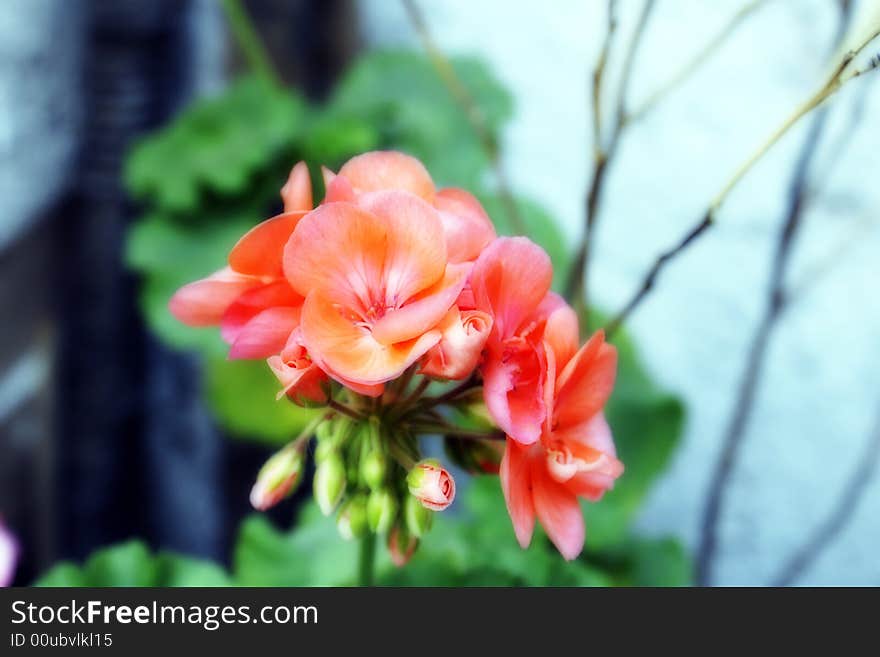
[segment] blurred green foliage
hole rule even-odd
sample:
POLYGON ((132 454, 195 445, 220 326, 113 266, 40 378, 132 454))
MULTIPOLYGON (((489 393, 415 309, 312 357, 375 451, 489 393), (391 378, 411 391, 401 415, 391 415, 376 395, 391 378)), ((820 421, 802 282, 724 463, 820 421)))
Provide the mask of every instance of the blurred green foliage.
MULTIPOLYGON (((673 540, 650 541, 641 539, 630 542, 625 550, 600 556, 588 554, 576 561, 565 562, 539 531, 529 549, 521 550, 515 540, 495 477, 479 477, 470 483, 456 514, 442 513, 410 562, 402 569, 392 565, 385 549, 378 552, 376 581, 379 585, 400 586, 630 586, 679 586, 689 583, 690 563, 680 546, 673 540)), ((211 563, 165 553, 153 554, 141 543, 133 541, 99 551, 82 566, 60 563, 38 580, 38 586, 350 586, 356 583, 358 543, 340 540, 334 520, 321 515, 314 503, 302 509, 293 530, 276 530, 264 516, 252 516, 242 525, 230 573, 211 563)))
MULTIPOLYGON (((242 77, 217 97, 196 102, 166 128, 145 138, 130 154, 125 177, 130 190, 146 209, 130 231, 126 256, 129 266, 142 275, 141 307, 149 326, 168 346, 200 352, 204 356, 206 397, 220 422, 232 436, 281 445, 295 435, 315 413, 275 399, 278 384, 263 362, 228 362, 218 329, 190 329, 173 319, 166 306, 175 289, 221 268, 232 245, 249 227, 280 210, 278 191, 295 161, 308 161, 318 199, 322 194, 319 165, 335 168, 357 153, 378 148, 396 148, 421 158, 440 186, 461 186, 477 194, 501 234, 514 234, 511 218, 491 182, 490 159, 462 109, 458 106, 426 57, 409 52, 372 52, 357 60, 325 104, 311 105, 294 90, 277 88, 253 77, 242 77)), ((631 524, 651 485, 667 466, 681 434, 683 411, 680 401, 657 387, 643 369, 632 341, 620 332, 614 338, 620 354, 618 382, 607 411, 626 473, 600 503, 584 505, 589 530, 583 558, 566 564, 539 531, 530 550, 522 551, 515 540, 496 478, 476 478, 463 494, 458 513, 443 513, 406 569, 394 569, 385 556, 380 560, 378 581, 383 584, 680 585, 690 581, 690 559, 675 540, 634 537, 631 524)), ((99 552, 80 569, 66 563, 51 571, 40 583, 244 584, 257 585, 354 584, 357 547, 338 538, 334 524, 310 506, 303 510, 293 531, 278 531, 264 517, 249 518, 241 529, 231 575, 211 565, 167 554, 155 555, 136 542, 99 552)), ((463 58, 451 62, 495 138, 513 113, 511 97, 478 60, 463 58)), ((564 280, 572 254, 556 222, 537 204, 519 197, 514 200, 529 237, 545 247, 554 262, 557 286, 564 280)))

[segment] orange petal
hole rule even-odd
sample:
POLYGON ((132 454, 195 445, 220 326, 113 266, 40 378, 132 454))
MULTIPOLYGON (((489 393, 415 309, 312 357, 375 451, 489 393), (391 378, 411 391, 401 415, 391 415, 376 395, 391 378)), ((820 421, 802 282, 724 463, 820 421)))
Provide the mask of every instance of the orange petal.
POLYGON ((385 344, 392 344, 414 338, 437 325, 454 304, 466 281, 471 268, 470 263, 448 264, 444 277, 434 285, 419 294, 397 310, 390 311, 372 325, 372 334, 375 339, 385 344))
POLYGON ((535 513, 548 536, 566 560, 572 560, 578 556, 583 548, 585 537, 585 527, 583 515, 576 496, 562 484, 556 481, 543 469, 543 465, 536 464, 533 469, 532 490, 535 513))
POLYGON ((243 293, 262 284, 259 279, 235 272, 227 267, 204 279, 185 285, 176 292, 169 301, 169 311, 182 323, 192 326, 208 326, 218 324, 227 308, 243 293))
POLYGON ((433 203, 440 213, 445 235, 449 262, 462 262, 475 260, 481 252, 496 236, 494 226, 478 200, 471 194, 461 189, 449 188, 438 191, 433 203))
POLYGON ((568 363, 557 378, 554 422, 560 430, 580 425, 592 419, 604 406, 613 389, 616 373, 617 352, 614 347, 604 342, 604 333, 598 330, 592 337, 568 363))
POLYGON ((238 272, 255 276, 276 277, 282 276, 282 258, 284 247, 300 220, 307 213, 300 211, 278 215, 257 225, 242 237, 230 252, 228 261, 232 269, 238 272))
POLYGON ((346 177, 358 192, 365 192, 387 190, 404 190, 416 195, 429 202, 433 201, 435 190, 434 184, 428 172, 419 160, 403 153, 395 151, 374 151, 353 157, 340 169, 339 174, 346 177))
POLYGON ((526 448, 521 447, 514 441, 508 438, 499 471, 500 481, 506 504, 514 529, 516 537, 521 547, 525 548, 529 546, 534 529, 535 513, 532 499, 531 466, 526 448))
POLYGON ((349 203, 331 203, 320 206, 302 220, 286 246, 284 254, 284 270, 292 286, 304 296, 316 289, 328 291, 337 302, 364 313, 378 303, 382 312, 389 307, 398 307, 416 294, 440 280, 446 269, 446 256, 441 224, 436 211, 419 199, 403 192, 387 192, 369 196, 367 206, 375 213, 349 203))
POLYGON ((501 237, 493 241, 481 254, 475 264, 470 280, 477 307, 492 315, 495 323, 493 334, 502 340, 513 335, 527 317, 531 315, 544 298, 550 287, 553 273, 549 256, 538 246, 524 237, 501 237))
POLYGON ((561 370, 570 360, 578 350, 579 332, 579 322, 576 312, 560 297, 552 292, 546 295, 558 303, 547 315, 543 338, 549 349, 553 351, 557 367, 561 370))
POLYGON ((249 290, 238 297, 226 310, 221 320, 221 334, 224 340, 231 344, 245 325, 260 312, 271 307, 301 307, 304 299, 292 289, 285 279, 249 290))
POLYGON ((355 202, 357 196, 350 182, 343 176, 336 175, 331 172, 329 177, 325 173, 325 190, 324 203, 339 202, 355 202))
POLYGON ((311 183, 310 176, 306 162, 300 161, 293 167, 286 183, 282 188, 280 193, 284 203, 284 213, 312 210, 313 206, 311 183))
POLYGON ((350 317, 347 310, 332 302, 322 291, 316 290, 306 298, 302 314, 302 330, 304 341, 310 354, 328 373, 335 374, 347 380, 366 385, 381 383, 395 378, 422 356, 440 340, 440 332, 435 330, 429 331, 412 340, 391 345, 385 345, 374 339, 368 328, 363 327, 361 322, 350 317))
POLYGON ((245 325, 238 334, 230 349, 229 359, 262 359, 278 353, 283 349, 294 329, 299 325, 300 315, 300 308, 275 307, 263 311, 258 314, 245 325))

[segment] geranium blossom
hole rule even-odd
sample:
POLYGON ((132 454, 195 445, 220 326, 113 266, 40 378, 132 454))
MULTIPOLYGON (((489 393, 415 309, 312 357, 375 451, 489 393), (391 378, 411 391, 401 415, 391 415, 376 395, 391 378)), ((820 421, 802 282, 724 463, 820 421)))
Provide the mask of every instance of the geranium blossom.
POLYGON ((279 383, 278 399, 326 407, 309 427, 269 461, 253 488, 252 501, 261 510, 288 496, 299 479, 307 441, 316 436, 314 495, 323 514, 338 513, 337 527, 345 540, 370 532, 385 534, 394 563, 405 564, 430 526, 431 515, 453 504, 456 486, 451 473, 436 460, 421 458, 418 435, 446 435, 448 453, 469 471, 498 472, 518 541, 528 546, 537 518, 565 558, 574 558, 584 545, 585 530, 578 499, 598 500, 622 472, 602 410, 614 384, 616 353, 599 332, 579 350, 578 317, 565 301, 550 290, 554 270, 547 254, 527 238, 496 237, 491 221, 476 198, 462 189, 438 189, 419 160, 398 152, 371 152, 352 158, 335 173, 324 167, 325 198, 315 208, 307 165, 298 162, 281 190, 285 212, 258 225, 240 239, 229 255, 227 267, 178 291, 169 303, 173 315, 193 326, 219 324, 231 358, 264 359, 279 383), (480 419, 477 426, 459 427, 451 417, 480 419))

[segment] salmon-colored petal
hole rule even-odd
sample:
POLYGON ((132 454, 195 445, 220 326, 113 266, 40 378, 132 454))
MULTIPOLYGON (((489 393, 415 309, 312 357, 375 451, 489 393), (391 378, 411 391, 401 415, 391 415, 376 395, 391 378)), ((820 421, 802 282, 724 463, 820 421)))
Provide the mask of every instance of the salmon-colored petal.
POLYGON ((304 299, 290 287, 286 280, 282 280, 254 288, 242 294, 227 308, 221 320, 221 335, 225 341, 231 344, 244 326, 260 312, 271 307, 301 307, 304 299))
POLYGON ((502 340, 514 334, 526 318, 532 314, 544 298, 551 285, 552 277, 552 266, 548 255, 538 246, 524 237, 501 237, 493 241, 481 254, 476 262, 470 279, 477 307, 493 316, 495 324, 492 333, 502 340))
POLYGON ((443 333, 440 342, 431 349, 426 356, 420 371, 424 375, 451 380, 465 379, 472 374, 480 360, 483 348, 491 330, 492 317, 480 311, 470 311, 460 312, 457 307, 453 307, 437 328, 443 333))
POLYGON ((562 370, 578 350, 579 334, 579 323, 577 315, 573 309, 557 294, 550 292, 547 296, 547 300, 538 307, 541 313, 541 306, 549 306, 546 316, 543 339, 547 346, 554 354, 558 370, 562 370))
POLYGON ((616 375, 617 352, 614 347, 604 342, 604 334, 599 330, 567 364, 557 379, 557 390, 554 423, 560 430, 580 425, 594 417, 603 407, 612 391, 616 375))
POLYGON ((238 334, 230 349, 229 359, 263 359, 280 352, 284 347, 294 329, 298 328, 300 317, 300 308, 277 307, 267 309, 259 313, 244 326, 238 334))
POLYGON ((208 326, 218 324, 227 308, 243 293, 262 284, 259 279, 235 272, 227 267, 206 278, 183 286, 169 299, 169 311, 182 323, 192 326, 208 326))
POLYGON ((272 277, 281 277, 283 273, 282 266, 282 258, 285 245, 299 222, 306 213, 299 211, 278 215, 257 225, 242 237, 230 252, 228 260, 230 267, 235 271, 255 276, 272 277))
POLYGON ((355 202, 357 196, 350 182, 345 177, 334 174, 327 169, 324 169, 325 190, 324 203, 341 202, 355 202))
POLYGON ((583 549, 585 538, 585 525, 582 512, 576 496, 564 485, 554 480, 543 468, 541 464, 536 463, 533 467, 532 492, 535 512, 542 526, 550 539, 565 559, 570 561, 577 557, 583 549))
POLYGON ((388 244, 385 254, 384 270, 382 280, 385 291, 385 301, 387 306, 397 306, 429 287, 439 282, 445 273, 464 271, 464 266, 449 268, 441 219, 436 210, 418 197, 406 192, 396 191, 380 191, 360 195, 357 204, 382 220, 386 225, 388 244))
POLYGON ((434 285, 425 290, 397 310, 389 311, 372 325, 372 334, 375 339, 386 344, 390 344, 411 339, 428 330, 435 327, 454 304, 464 285, 471 268, 470 263, 448 264, 444 277, 434 285))
POLYGON ((308 355, 306 349, 302 346, 299 331, 294 331, 280 354, 271 357, 266 361, 283 387, 277 396, 277 400, 286 395, 294 401, 300 403, 307 401, 318 403, 323 403, 327 401, 329 388, 327 376, 308 355))
POLYGON ((374 151, 355 156, 343 165, 338 174, 345 176, 358 192, 365 192, 394 189, 407 191, 420 197, 429 202, 433 201, 435 189, 434 184, 428 172, 419 160, 403 153, 395 151, 374 151))
POLYGON ((496 236, 494 226, 478 200, 471 194, 461 189, 449 188, 438 191, 433 204, 438 210, 442 219, 447 248, 449 262, 462 262, 475 260, 481 252, 496 236))
POLYGON ((500 481, 506 504, 514 529, 516 537, 521 547, 525 548, 529 546, 534 529, 535 513, 532 498, 531 468, 527 451, 528 448, 522 448, 514 441, 508 438, 499 471, 500 481))
POLYGON ((411 297, 440 280, 446 268, 445 251, 439 218, 434 210, 416 197, 402 192, 388 192, 377 196, 371 206, 380 211, 378 215, 346 202, 324 204, 307 215, 295 230, 284 251, 284 271, 292 286, 304 296, 316 289, 330 292, 335 301, 364 314, 376 313, 380 316, 390 307, 396 308, 411 297))
POLYGON ((283 200, 285 213, 311 210, 313 206, 312 192, 310 175, 306 163, 300 160, 292 169, 288 179, 282 188, 280 193, 283 200))
POLYGON ((379 343, 360 322, 350 316, 350 312, 336 304, 321 292, 317 290, 306 298, 302 313, 302 332, 304 341, 312 357, 329 373, 335 373, 347 380, 366 385, 381 383, 397 377, 439 341, 441 334, 436 330, 429 331, 412 340, 390 345, 379 343))
POLYGON ((540 438, 546 416, 544 396, 546 365, 544 354, 527 344, 512 345, 508 343, 500 352, 494 349, 490 350, 482 366, 484 401, 493 420, 507 435, 523 445, 533 444, 540 438))

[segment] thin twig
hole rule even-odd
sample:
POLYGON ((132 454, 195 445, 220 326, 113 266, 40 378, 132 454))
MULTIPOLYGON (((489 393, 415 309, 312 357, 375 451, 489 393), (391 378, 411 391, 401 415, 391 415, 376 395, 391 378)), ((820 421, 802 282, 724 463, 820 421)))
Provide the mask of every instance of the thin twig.
POLYGON ((864 452, 856 463, 856 467, 842 489, 840 496, 827 517, 814 531, 805 543, 795 551, 772 581, 772 586, 789 586, 802 576, 817 558, 833 541, 837 537, 853 516, 863 495, 876 471, 880 455, 880 416, 868 440, 864 452))
POLYGON ((654 263, 632 297, 609 323, 606 329, 606 335, 611 336, 643 300, 653 288, 660 273, 667 263, 682 252, 710 227, 714 224, 719 210, 735 187, 759 160, 794 126, 805 116, 820 106, 837 92, 847 82, 877 67, 869 66, 863 69, 851 69, 850 65, 855 57, 867 47, 880 33, 880 27, 853 49, 844 54, 822 86, 805 101, 798 106, 795 110, 734 173, 721 190, 712 200, 697 224, 691 228, 677 245, 661 254, 654 263))
POLYGON ((512 193, 511 188, 496 141, 481 109, 472 95, 459 77, 451 63, 437 45, 433 38, 422 13, 415 0, 402 0, 407 15, 434 67, 453 98, 463 111, 493 168, 498 185, 499 198, 504 206, 514 233, 525 233, 526 226, 512 193))
MULTIPOLYGON (((827 123, 828 111, 826 106, 814 119, 796 162, 790 187, 788 207, 776 245, 772 265, 764 313, 752 339, 733 410, 724 438, 721 453, 715 467, 706 498, 696 559, 696 580, 698 585, 705 586, 712 584, 713 569, 718 543, 718 525, 724 506, 732 475, 740 453, 766 362, 766 354, 772 334, 785 308, 787 300, 785 291, 786 275, 795 241, 803 221, 810 170, 827 123)), ((841 41, 849 24, 851 5, 844 1, 841 5, 840 20, 835 45, 841 41)))
POLYGON ((275 84, 280 82, 278 75, 272 64, 266 49, 250 17, 239 0, 222 0, 222 7, 231 31, 240 50, 252 71, 267 80, 275 84))
POLYGON ((622 134, 627 126, 626 104, 636 56, 656 0, 645 0, 633 34, 628 45, 621 71, 621 79, 614 107, 613 122, 607 144, 603 143, 602 126, 602 90, 605 71, 617 24, 616 9, 616 0, 609 0, 607 9, 608 17, 605 40, 592 75, 593 153, 593 169, 590 183, 585 198, 584 235, 575 258, 566 286, 566 297, 577 305, 584 314, 588 313, 589 301, 588 277, 592 245, 602 193, 609 165, 616 155, 622 134))
POLYGON ((747 18, 768 1, 766 0, 751 0, 739 9, 719 31, 689 60, 665 83, 651 94, 639 107, 627 116, 629 122, 634 123, 640 120, 686 80, 699 70, 727 41, 747 18))

